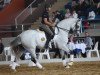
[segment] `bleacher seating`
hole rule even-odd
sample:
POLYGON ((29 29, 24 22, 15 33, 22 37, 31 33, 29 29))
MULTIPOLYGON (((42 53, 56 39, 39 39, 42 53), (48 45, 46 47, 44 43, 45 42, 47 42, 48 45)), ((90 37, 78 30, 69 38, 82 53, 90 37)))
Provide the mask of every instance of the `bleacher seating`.
MULTIPOLYGON (((95 19, 91 20, 86 19, 88 18, 87 17, 83 15, 84 16, 80 16, 81 19, 82 17, 83 21, 86 20, 87 20, 90 22, 100 22, 100 14, 97 14, 97 9, 95 5, 87 5, 85 10, 87 10, 83 12, 88 14, 90 11, 94 10, 92 11, 95 11, 96 16, 95 19)), ((65 10, 67 9, 71 9, 69 10, 73 9, 72 6, 72 1, 70 1, 65 5, 64 6, 65 10)), ((77 8, 74 9, 77 11, 77 8)), ((99 0, 98 4, 100 2, 99 0)), ((76 6, 79 4, 76 2, 78 4, 76 6)), ((61 10, 62 10, 62 9, 61 8, 61 10)), ((79 9, 78 8, 78 10, 79 10, 79 9)), ((87 16, 88 16, 88 15, 87 14, 87 16)))

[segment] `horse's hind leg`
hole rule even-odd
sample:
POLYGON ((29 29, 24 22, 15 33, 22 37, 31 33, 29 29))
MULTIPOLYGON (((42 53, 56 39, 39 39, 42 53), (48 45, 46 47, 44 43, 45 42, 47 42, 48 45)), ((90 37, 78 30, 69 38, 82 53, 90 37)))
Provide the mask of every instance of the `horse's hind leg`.
POLYGON ((30 51, 32 58, 31 56, 31 61, 34 62, 39 69, 43 69, 42 65, 38 62, 36 58, 36 54, 35 49, 30 49, 29 53, 30 51))
POLYGON ((12 49, 11 51, 11 64, 8 66, 11 66, 11 69, 15 71, 16 71, 16 67, 19 66, 21 66, 16 62, 17 60, 16 55, 12 49))

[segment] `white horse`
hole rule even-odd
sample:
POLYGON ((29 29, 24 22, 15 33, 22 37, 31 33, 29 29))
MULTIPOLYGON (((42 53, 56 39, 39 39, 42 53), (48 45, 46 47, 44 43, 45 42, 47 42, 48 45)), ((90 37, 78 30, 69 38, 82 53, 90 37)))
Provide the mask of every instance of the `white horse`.
MULTIPOLYGON (((14 52, 14 49, 17 45, 22 44, 24 48, 28 50, 31 54, 32 56, 31 60, 35 63, 38 68, 43 69, 42 65, 39 63, 36 57, 36 47, 43 48, 46 42, 46 37, 44 32, 43 31, 35 30, 28 30, 21 33, 21 34, 17 36, 15 40, 11 42, 10 46, 12 50, 12 55, 11 60, 13 63, 11 65, 13 70, 14 69, 15 71, 16 67, 17 66, 18 66, 17 62, 15 62, 15 57, 19 56, 18 55, 18 52, 17 55, 15 50, 14 52)), ((72 29, 70 28, 75 29, 76 25, 75 27, 76 23, 78 26, 79 19, 69 18, 70 19, 65 19, 58 23, 56 27, 55 28, 55 35, 53 39, 55 46, 61 50, 62 51, 66 51, 68 54, 70 51, 67 46, 66 44, 68 43, 68 35, 70 29, 72 29)), ((66 64, 64 54, 62 54, 63 61, 63 65, 66 66, 66 64)), ((73 60, 73 59, 74 58, 70 59, 73 60)))

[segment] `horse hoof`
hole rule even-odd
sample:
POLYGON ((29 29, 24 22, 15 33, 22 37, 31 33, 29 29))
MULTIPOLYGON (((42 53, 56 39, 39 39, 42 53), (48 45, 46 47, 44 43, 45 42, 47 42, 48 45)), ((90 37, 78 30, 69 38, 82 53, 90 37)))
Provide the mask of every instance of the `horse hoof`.
POLYGON ((15 72, 16 72, 16 69, 12 70, 15 72))
POLYGON ((29 67, 33 67, 37 65, 36 64, 32 62, 31 61, 28 65, 29 67))
POLYGON ((45 70, 44 66, 42 69, 43 70, 45 70))
POLYGON ((64 67, 68 69, 71 67, 69 66, 64 67))
POLYGON ((20 66, 21 65, 16 63, 16 66, 20 66))
POLYGON ((13 64, 8 65, 11 67, 12 65, 13 64))
POLYGON ((68 65, 71 66, 73 65, 73 62, 69 62, 68 65))
POLYGON ((16 71, 18 70, 14 69, 11 68, 12 73, 13 72, 18 72, 16 71))

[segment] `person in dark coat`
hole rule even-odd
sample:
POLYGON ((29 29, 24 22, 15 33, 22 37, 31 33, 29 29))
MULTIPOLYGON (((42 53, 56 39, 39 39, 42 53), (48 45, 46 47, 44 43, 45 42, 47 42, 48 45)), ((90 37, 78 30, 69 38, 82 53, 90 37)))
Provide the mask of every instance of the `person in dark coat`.
POLYGON ((0 55, 2 53, 4 49, 4 44, 3 46, 2 42, 0 38, 0 55))

